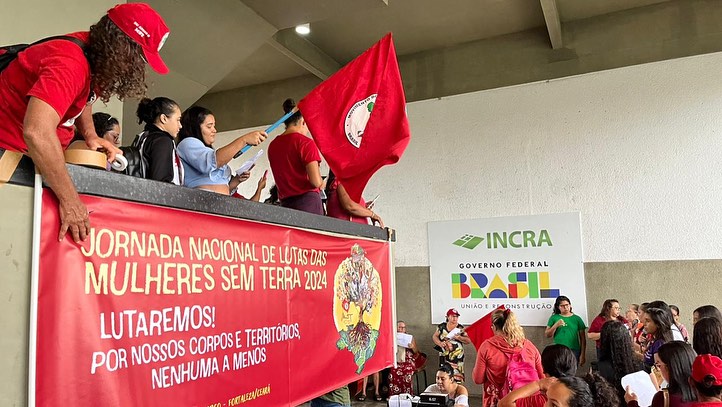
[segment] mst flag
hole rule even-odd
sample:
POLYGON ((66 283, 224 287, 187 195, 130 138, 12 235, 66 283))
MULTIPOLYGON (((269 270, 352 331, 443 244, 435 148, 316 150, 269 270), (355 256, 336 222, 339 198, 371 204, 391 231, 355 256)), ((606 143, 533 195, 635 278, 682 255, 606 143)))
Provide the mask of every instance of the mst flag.
POLYGON ((491 329, 492 321, 491 317, 494 311, 506 309, 503 305, 501 305, 491 312, 485 315, 471 325, 466 328, 465 331, 477 350, 478 350, 482 343, 486 340, 494 336, 492 328, 491 329))
POLYGON ((375 45, 323 82, 298 103, 299 108, 321 153, 352 199, 358 202, 370 177, 381 167, 398 161, 410 140, 409 128, 405 107, 405 98, 391 35, 389 34, 375 45))

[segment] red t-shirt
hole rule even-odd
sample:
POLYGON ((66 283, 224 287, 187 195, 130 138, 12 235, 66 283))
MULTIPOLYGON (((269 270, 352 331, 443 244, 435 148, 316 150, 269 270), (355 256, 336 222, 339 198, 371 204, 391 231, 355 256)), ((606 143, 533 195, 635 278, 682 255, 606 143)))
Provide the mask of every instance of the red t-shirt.
MULTIPOLYGON (((90 92, 90 67, 82 49, 71 41, 59 39, 46 42, 30 47, 20 53, 0 75, 0 147, 14 151, 27 152, 27 147, 23 135, 23 123, 30 97, 35 97, 49 104, 57 113, 60 119, 57 129, 57 135, 64 150, 73 138, 73 129, 74 121, 86 106, 90 92)), ((77 32, 66 35, 75 37, 87 42, 89 38, 89 32, 77 32)))
POLYGON ((310 183, 306 170, 306 164, 316 161, 320 163, 320 153, 313 140, 299 133, 289 133, 275 138, 268 147, 268 157, 278 191, 279 199, 283 199, 300 195, 310 191, 320 191, 310 183))
MULTIPOLYGON (((594 319, 590 325, 588 332, 591 333, 601 333, 602 327, 608 321, 604 316, 598 315, 594 319)), ((617 321, 623 324, 627 324, 627 320, 620 316, 618 316, 617 321)), ((596 348, 600 348, 601 344, 601 340, 596 340, 596 348)))
MULTIPOLYGON (((340 184, 337 178, 329 188, 329 193, 326 206, 327 216, 350 221, 363 224, 368 224, 368 217, 362 217, 354 216, 345 211, 341 205, 338 195, 337 189, 340 184)), ((365 201, 362 198, 359 203, 362 207, 366 205, 365 201)))

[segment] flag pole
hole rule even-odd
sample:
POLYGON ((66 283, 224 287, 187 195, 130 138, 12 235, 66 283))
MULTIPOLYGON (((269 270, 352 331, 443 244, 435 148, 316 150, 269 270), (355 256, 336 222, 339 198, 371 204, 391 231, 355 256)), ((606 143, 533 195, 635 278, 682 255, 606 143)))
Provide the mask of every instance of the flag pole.
MULTIPOLYGON (((281 124, 299 110, 296 106, 292 110, 287 113, 266 129, 265 128, 265 133, 269 133, 276 129, 281 124)), ((233 156, 234 160, 247 151, 253 146, 250 145, 246 145, 238 152, 233 156)))

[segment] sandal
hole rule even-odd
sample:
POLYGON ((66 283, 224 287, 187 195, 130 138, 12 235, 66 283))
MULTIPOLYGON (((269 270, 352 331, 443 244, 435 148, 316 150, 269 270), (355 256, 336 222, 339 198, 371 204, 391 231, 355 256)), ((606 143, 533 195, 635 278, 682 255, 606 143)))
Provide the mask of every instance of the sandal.
POLYGON ((359 401, 364 401, 366 399, 366 395, 364 394, 361 394, 357 395, 356 399, 359 401))
POLYGON ((377 393, 374 397, 375 401, 380 402, 384 401, 384 399, 378 394, 377 393))

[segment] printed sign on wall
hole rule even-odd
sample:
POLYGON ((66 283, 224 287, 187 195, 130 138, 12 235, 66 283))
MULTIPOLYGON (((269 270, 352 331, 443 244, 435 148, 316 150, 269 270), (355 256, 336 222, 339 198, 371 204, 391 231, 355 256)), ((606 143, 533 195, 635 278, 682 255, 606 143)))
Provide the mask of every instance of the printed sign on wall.
POLYGON ((391 297, 389 243, 320 233, 224 217, 88 196, 81 197, 91 213, 93 227, 87 240, 78 246, 69 237, 58 243, 58 205, 53 195, 46 190, 43 196, 38 306, 36 406, 60 406, 294 406, 393 364, 395 343, 391 297))
POLYGON ((428 223, 432 323, 439 323, 445 320, 446 311, 450 308, 456 308, 461 315, 460 321, 469 325, 502 304, 516 313, 522 325, 531 326, 545 326, 552 311, 556 296, 564 295, 570 298, 575 313, 587 321, 586 299, 581 240, 580 213, 506 217, 469 220, 434 222, 428 223))

